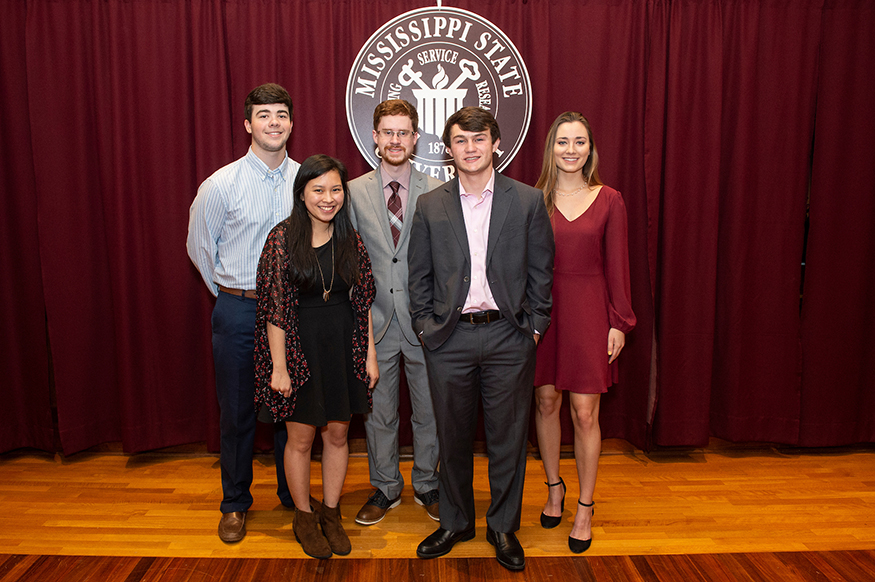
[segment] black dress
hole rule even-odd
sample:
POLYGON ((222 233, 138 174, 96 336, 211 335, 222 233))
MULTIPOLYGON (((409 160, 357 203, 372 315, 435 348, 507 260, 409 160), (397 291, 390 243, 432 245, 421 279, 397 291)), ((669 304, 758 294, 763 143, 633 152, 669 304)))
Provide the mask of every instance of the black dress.
POLYGON ((332 250, 333 238, 325 244, 315 249, 325 280, 325 287, 331 286, 328 301, 323 300, 323 290, 321 277, 312 287, 299 289, 299 335, 304 357, 310 367, 310 377, 298 390, 294 412, 288 420, 315 426, 324 426, 330 421, 349 421, 352 414, 368 413, 369 409, 367 386, 357 378, 354 371, 352 341, 355 318, 350 296, 350 285, 340 277, 332 267, 332 250), (335 279, 331 285, 332 272, 335 279))

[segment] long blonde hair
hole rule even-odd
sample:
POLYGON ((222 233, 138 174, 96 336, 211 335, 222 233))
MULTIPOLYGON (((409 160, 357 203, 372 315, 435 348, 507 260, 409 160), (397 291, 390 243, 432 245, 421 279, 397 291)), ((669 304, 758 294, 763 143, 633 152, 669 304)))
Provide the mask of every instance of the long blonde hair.
POLYGON ((542 167, 541 173, 535 187, 543 191, 545 203, 548 213, 552 217, 555 207, 553 192, 556 185, 558 173, 553 151, 559 126, 564 123, 581 122, 587 130, 590 148, 590 154, 582 169, 583 174, 589 186, 603 185, 598 173, 598 166, 599 158, 589 122, 583 115, 577 112, 568 111, 561 114, 552 124, 545 142, 542 167))

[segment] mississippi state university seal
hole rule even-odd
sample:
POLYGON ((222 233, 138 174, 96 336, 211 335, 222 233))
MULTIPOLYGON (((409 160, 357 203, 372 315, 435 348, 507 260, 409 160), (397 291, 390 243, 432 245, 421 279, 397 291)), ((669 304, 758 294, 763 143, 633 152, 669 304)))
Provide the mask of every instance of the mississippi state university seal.
POLYGON ((501 139, 495 166, 499 171, 506 167, 517 153, 526 135, 531 117, 531 84, 526 67, 517 49, 506 35, 492 23, 471 12, 451 7, 427 7, 404 13, 382 26, 363 46, 352 66, 347 85, 346 101, 348 122, 358 148, 374 168, 380 162, 372 136, 374 107, 386 99, 405 99, 416 106, 419 116, 419 140, 411 161, 418 170, 445 181, 454 178, 454 167, 441 138, 447 118, 463 106, 479 106, 492 112, 501 127, 501 139))

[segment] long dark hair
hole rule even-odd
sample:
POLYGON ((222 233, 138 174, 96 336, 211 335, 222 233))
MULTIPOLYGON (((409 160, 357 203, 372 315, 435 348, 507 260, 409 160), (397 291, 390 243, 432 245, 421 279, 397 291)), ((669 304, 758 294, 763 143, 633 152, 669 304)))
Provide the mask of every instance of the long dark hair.
POLYGON ((344 164, 335 158, 322 154, 318 154, 305 159, 296 176, 293 189, 294 203, 291 214, 287 220, 289 224, 287 235, 290 264, 290 281, 301 288, 307 288, 317 283, 319 279, 316 253, 312 246, 313 233, 311 219, 303 199, 305 187, 311 181, 331 171, 337 171, 340 177, 344 195, 344 201, 333 220, 334 231, 332 236, 336 255, 335 267, 339 276, 351 286, 359 281, 359 270, 356 234, 349 217, 348 206, 349 202, 349 191, 347 183, 347 170, 344 164))

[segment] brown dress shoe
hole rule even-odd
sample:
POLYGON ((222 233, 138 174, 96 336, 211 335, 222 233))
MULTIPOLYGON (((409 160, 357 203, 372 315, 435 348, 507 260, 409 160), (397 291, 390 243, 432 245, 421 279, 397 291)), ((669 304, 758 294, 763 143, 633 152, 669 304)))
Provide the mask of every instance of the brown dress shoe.
POLYGON ((341 523, 341 517, 339 505, 334 508, 330 508, 323 503, 319 515, 323 533, 333 553, 342 556, 348 555, 351 551, 351 543, 341 523))
POLYGON ((296 539, 301 545, 304 552, 310 556, 319 559, 326 559, 332 557, 332 551, 325 537, 320 530, 318 523, 319 518, 317 513, 311 512, 306 512, 296 509, 293 530, 296 539))
POLYGON ((401 502, 400 494, 397 498, 390 500, 383 494, 381 490, 376 489, 369 498, 368 500, 359 511, 355 519, 356 523, 363 525, 372 525, 377 523, 384 518, 388 510, 397 507, 401 502))
POLYGON ((218 527, 218 535, 223 542, 230 543, 238 542, 244 538, 246 534, 245 522, 246 516, 246 512, 232 512, 223 514, 218 527))
POLYGON ((425 508, 430 518, 436 521, 440 522, 439 507, 439 493, 438 489, 434 489, 423 494, 415 493, 414 496, 415 502, 425 508))

